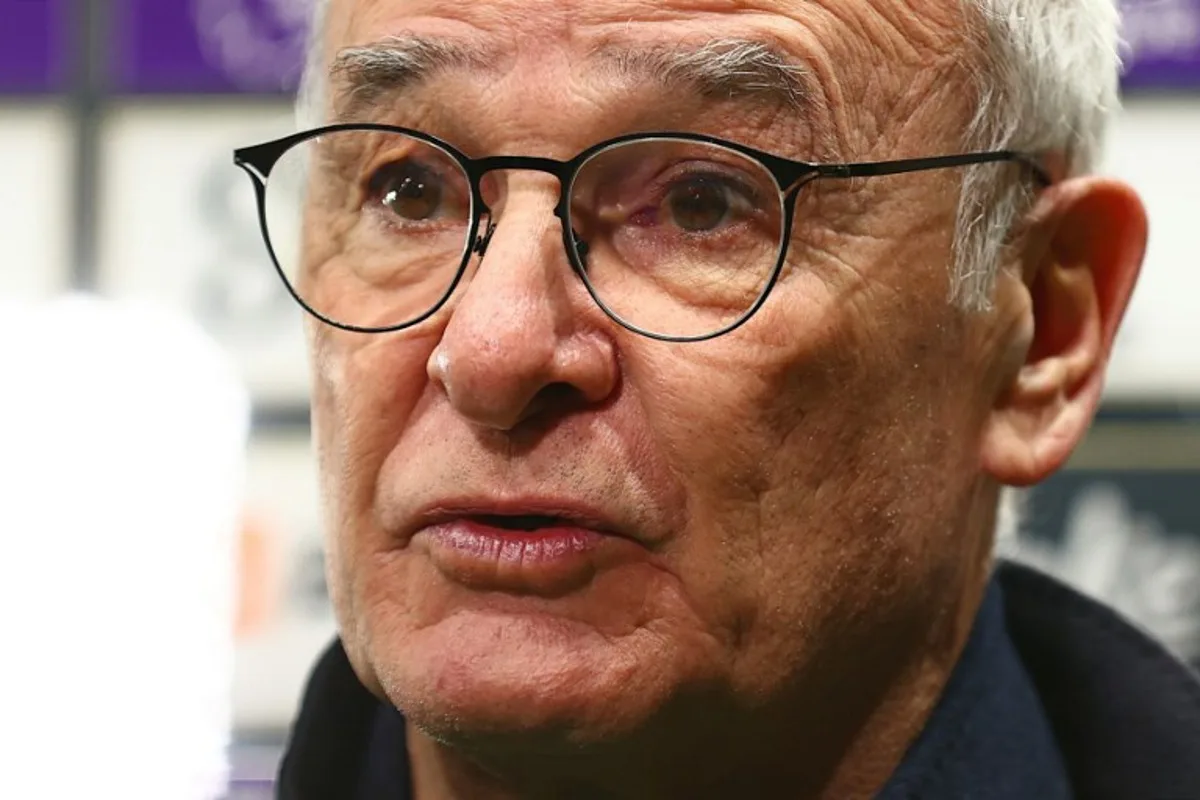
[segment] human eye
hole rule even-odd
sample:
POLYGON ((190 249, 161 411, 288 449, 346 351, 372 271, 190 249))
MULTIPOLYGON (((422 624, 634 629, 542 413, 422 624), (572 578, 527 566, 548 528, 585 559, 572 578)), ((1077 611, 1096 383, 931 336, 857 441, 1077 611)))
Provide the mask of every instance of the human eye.
POLYGON ((470 218, 471 196, 468 178, 462 168, 448 154, 424 142, 407 137, 394 136, 366 150, 372 154, 365 159, 360 172, 360 210, 385 229, 413 233, 436 230, 449 225, 457 227, 466 223, 470 218))
POLYGON ((645 189, 640 200, 631 207, 626 222, 636 227, 691 236, 715 235, 732 228, 751 222, 759 215, 762 204, 761 190, 734 170, 714 164, 689 164, 674 166, 653 180, 645 189))
POLYGON ((584 163, 572 189, 572 226, 591 251, 589 266, 597 271, 606 259, 645 274, 671 275, 686 283, 702 273, 708 275, 753 272, 757 281, 761 264, 774 262, 772 254, 779 246, 783 208, 775 179, 761 164, 729 146, 688 140, 647 140, 612 148, 584 163))
POLYGON ((455 188, 437 169, 408 158, 382 164, 374 169, 367 181, 366 199, 368 204, 384 215, 390 222, 417 223, 436 220, 454 216, 461 210, 460 198, 455 196, 455 188))
POLYGON ((673 184, 666 192, 658 209, 658 218, 688 233, 703 233, 713 231, 751 215, 755 207, 754 200, 745 187, 722 176, 706 175, 696 175, 673 184))

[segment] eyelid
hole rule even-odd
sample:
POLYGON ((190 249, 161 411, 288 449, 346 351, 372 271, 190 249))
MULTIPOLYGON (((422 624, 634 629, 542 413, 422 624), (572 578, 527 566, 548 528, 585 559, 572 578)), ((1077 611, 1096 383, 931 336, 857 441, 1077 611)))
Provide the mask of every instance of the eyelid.
POLYGON ((759 180, 743 165, 732 160, 720 161, 693 159, 684 159, 672 163, 657 173, 655 183, 684 179, 712 179, 734 182, 738 185, 753 190, 756 196, 762 193, 758 189, 759 180))
POLYGON ((757 204, 761 198, 761 193, 753 180, 741 178, 726 171, 703 171, 684 176, 681 181, 669 180, 663 182, 669 186, 677 183, 686 184, 692 182, 717 184, 727 189, 731 189, 753 204, 757 204))
POLYGON ((368 182, 374 179, 382 170, 393 167, 399 167, 409 164, 414 165, 417 169, 434 174, 439 174, 439 170, 432 168, 424 162, 411 158, 414 148, 409 147, 406 152, 398 153, 396 147, 386 153, 382 153, 372 158, 363 172, 363 176, 368 182))

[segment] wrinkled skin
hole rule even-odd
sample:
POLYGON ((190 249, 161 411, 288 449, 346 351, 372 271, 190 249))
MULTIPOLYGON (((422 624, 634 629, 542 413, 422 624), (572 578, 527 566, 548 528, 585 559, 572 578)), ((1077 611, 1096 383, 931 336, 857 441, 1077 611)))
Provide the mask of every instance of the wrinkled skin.
MULTIPOLYGON (((345 646, 363 683, 406 713, 419 797, 733 796, 750 784, 763 797, 866 797, 882 785, 921 726, 965 640, 987 577, 999 485, 1035 483, 1062 463, 1094 412, 1107 351, 1141 259, 1144 220, 1137 200, 1125 187, 1095 179, 1065 181, 1042 195, 986 312, 964 312, 947 302, 959 173, 945 171, 812 186, 801 197, 785 275, 762 311, 736 332, 709 342, 672 345, 637 337, 606 319, 569 269, 552 209, 560 187, 543 173, 495 173, 496 236, 447 307, 429 321, 400 333, 367 336, 313 324, 314 417, 328 525, 329 577, 345 646), (562 597, 478 591, 447 578, 411 540, 409 526, 420 509, 450 495, 509 497, 533 492, 573 497, 604 509, 638 538, 580 588, 562 597)), ((501 54, 486 77, 465 70, 443 74, 370 118, 425 129, 473 155, 514 154, 567 158, 598 140, 635 130, 683 129, 716 134, 792 158, 864 161, 958 152, 969 109, 964 18, 958 1, 719 2, 339 0, 329 19, 327 54, 403 32, 481 42, 501 54), (596 43, 701 41, 713 35, 768 39, 808 64, 818 91, 808 114, 674 96, 585 67, 596 43)))

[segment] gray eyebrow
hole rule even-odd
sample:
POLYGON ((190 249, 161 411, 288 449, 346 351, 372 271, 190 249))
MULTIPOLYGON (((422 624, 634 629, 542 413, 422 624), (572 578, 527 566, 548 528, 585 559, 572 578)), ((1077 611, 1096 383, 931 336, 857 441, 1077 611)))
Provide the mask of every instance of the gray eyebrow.
POLYGON ((760 40, 737 38, 718 38, 697 45, 679 44, 656 44, 645 47, 633 47, 625 43, 609 45, 597 50, 595 54, 620 75, 636 79, 650 78, 668 89, 689 91, 706 98, 734 101, 752 99, 775 103, 799 111, 805 109, 815 95, 814 72, 772 44, 760 40))
MULTIPOLYGON (((672 43, 636 45, 625 42, 606 44, 594 50, 588 58, 599 61, 618 78, 637 81, 651 81, 669 92, 683 91, 708 99, 773 103, 796 110, 804 110, 814 95, 812 71, 773 45, 759 40, 720 37, 700 44, 672 43)), ((354 121, 369 107, 404 94, 439 73, 463 70, 495 74, 500 70, 498 54, 479 45, 403 33, 370 45, 342 49, 336 56, 329 72, 335 88, 334 116, 336 121, 354 121)))
POLYGON ((458 70, 492 71, 496 62, 492 53, 482 47, 449 40, 405 34, 393 36, 372 45, 344 48, 337 54, 330 69, 330 75, 335 91, 334 116, 337 121, 352 121, 368 108, 380 102, 400 95, 440 73, 458 70))

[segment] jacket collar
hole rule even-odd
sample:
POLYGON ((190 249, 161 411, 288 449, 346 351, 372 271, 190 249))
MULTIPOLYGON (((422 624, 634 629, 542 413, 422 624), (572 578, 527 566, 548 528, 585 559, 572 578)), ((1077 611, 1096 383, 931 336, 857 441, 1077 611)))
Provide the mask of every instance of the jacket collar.
MULTIPOLYGON (((276 788, 276 800, 351 800, 357 796, 365 755, 371 746, 376 715, 385 707, 365 689, 353 671, 339 639, 333 643, 319 659, 310 676, 279 772, 276 788)), ((407 800, 407 780, 402 794, 393 793, 394 800, 407 800)), ((402 747, 397 753, 406 753, 402 747)))
POLYGON ((1038 798, 1042 800, 1068 800, 1071 796, 1063 761, 1042 706, 1007 632, 1003 592, 998 582, 993 579, 985 595, 968 640, 933 712, 878 800, 906 800, 910 798, 972 798, 976 800, 1006 800, 1018 798, 1038 798))
POLYGON ((1193 671, 1113 611, 1032 569, 1005 563, 997 570, 997 579, 1003 591, 1009 634, 1040 698, 1065 761, 1074 791, 1078 797, 1134 798, 1179 798, 1200 796, 1200 680, 1193 671))

